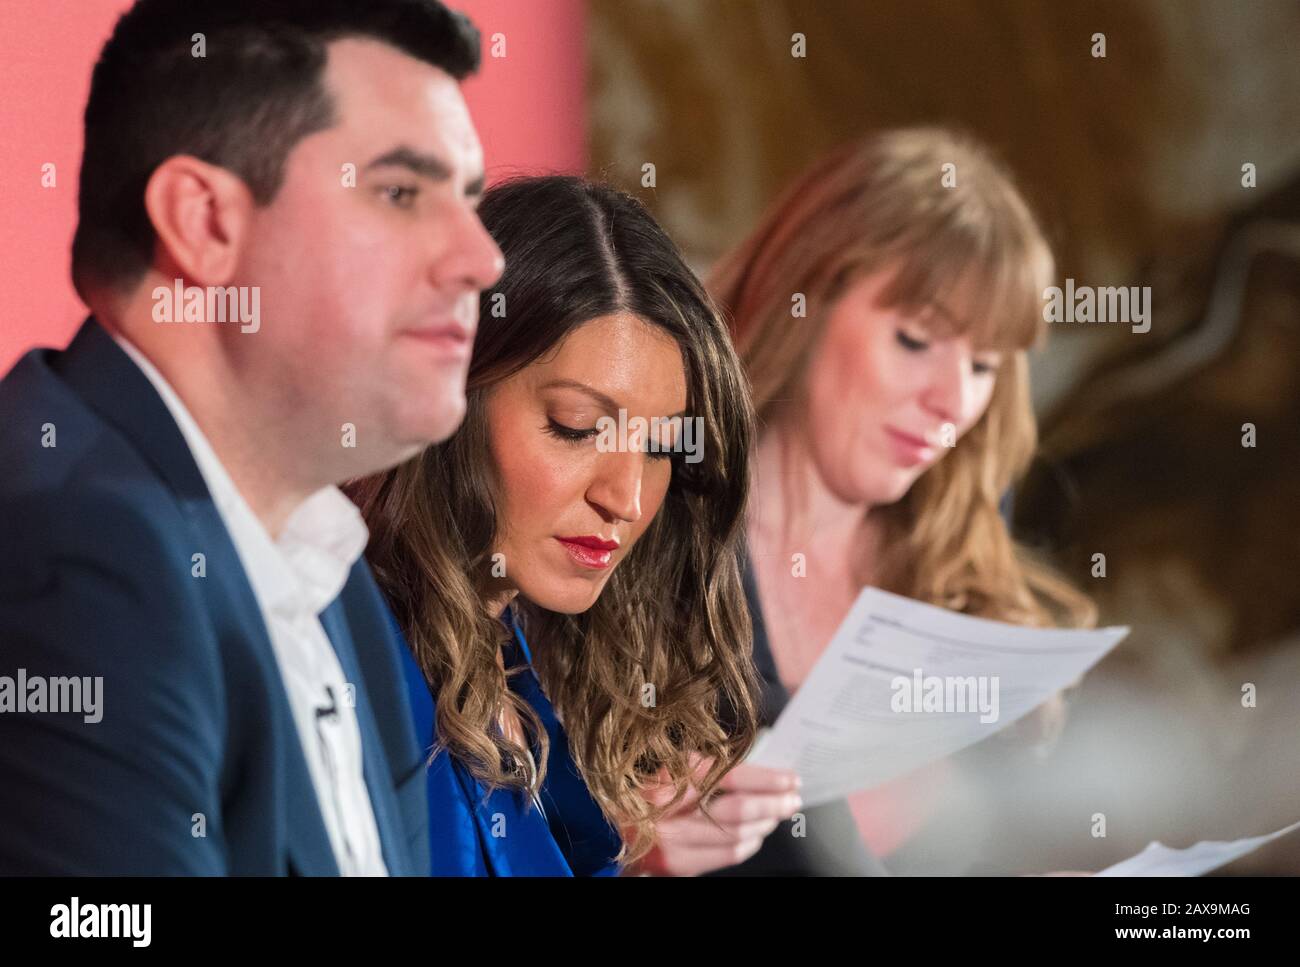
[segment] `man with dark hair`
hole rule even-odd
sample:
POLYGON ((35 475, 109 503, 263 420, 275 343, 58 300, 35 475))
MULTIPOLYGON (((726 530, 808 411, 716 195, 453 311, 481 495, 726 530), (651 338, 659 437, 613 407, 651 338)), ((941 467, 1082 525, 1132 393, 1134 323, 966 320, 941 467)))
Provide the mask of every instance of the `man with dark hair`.
POLYGON ((427 870, 424 752, 416 743, 385 608, 361 554, 369 535, 337 484, 400 463, 460 424, 479 293, 500 275, 501 254, 476 218, 483 180, 482 153, 457 82, 478 68, 478 32, 435 0, 142 0, 121 18, 95 69, 87 108, 73 279, 92 313, 66 351, 33 350, 0 383, 0 655, 0 874, 424 874, 427 870))

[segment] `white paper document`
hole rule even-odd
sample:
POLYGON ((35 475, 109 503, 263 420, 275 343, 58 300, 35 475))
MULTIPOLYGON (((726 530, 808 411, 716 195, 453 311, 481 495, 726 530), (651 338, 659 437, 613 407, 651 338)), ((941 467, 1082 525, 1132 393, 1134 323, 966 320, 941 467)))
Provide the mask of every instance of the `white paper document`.
POLYGON ((1200 876, 1250 853, 1267 843, 1300 829, 1300 821, 1273 833, 1234 841, 1202 841, 1184 849, 1170 848, 1157 841, 1152 842, 1139 854, 1098 872, 1095 876, 1113 877, 1118 876, 1200 876))
POLYGON ((967 747, 1009 726, 1059 691, 1071 685, 1128 634, 1128 627, 1091 630, 1035 629, 966 616, 869 587, 863 590, 817 663, 772 728, 760 740, 749 760, 759 765, 794 769, 802 778, 801 800, 811 806, 880 784, 967 747))

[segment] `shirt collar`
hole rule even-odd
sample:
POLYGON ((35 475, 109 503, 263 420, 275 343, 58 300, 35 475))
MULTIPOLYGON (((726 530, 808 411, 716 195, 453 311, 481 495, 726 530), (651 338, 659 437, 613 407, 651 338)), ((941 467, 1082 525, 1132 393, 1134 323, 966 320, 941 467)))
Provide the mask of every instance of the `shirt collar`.
POLYGON ((115 341, 142 371, 162 398, 183 436, 225 524, 263 609, 291 620, 303 615, 318 615, 339 595, 368 541, 368 531, 358 509, 337 487, 327 486, 308 496, 289 516, 278 540, 273 540, 240 493, 193 416, 167 380, 138 348, 117 332, 111 332, 115 341))

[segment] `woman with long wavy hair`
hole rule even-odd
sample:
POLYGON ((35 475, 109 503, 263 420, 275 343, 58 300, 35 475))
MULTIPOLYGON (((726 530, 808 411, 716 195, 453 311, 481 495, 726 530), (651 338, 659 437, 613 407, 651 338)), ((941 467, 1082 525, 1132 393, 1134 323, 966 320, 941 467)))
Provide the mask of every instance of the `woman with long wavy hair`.
MULTIPOLYGON (((1089 600, 1017 547, 1000 512, 1001 499, 1026 468, 1037 444, 1025 352, 1044 336, 1041 293, 1053 281, 1054 259, 1037 222, 1004 168, 979 143, 945 129, 891 130, 860 139, 823 158, 783 193, 747 239, 715 267, 708 288, 731 319, 751 385, 759 426, 754 497, 748 519, 746 588, 755 628, 755 660, 763 680, 761 721, 770 725, 811 669, 862 588, 870 585, 963 613, 1030 625, 1088 625, 1094 618, 1089 600)), ((775 830, 737 873, 881 873, 873 854, 895 847, 940 799, 946 763, 889 786, 805 811, 800 837, 790 822, 775 830)), ((678 829, 697 820, 687 807, 666 818, 645 868, 660 873, 702 873, 723 865, 678 829)), ((1035 715, 1040 733, 1061 717, 1044 708, 1035 715)))
POLYGON ((372 534, 367 556, 408 646, 403 655, 421 741, 428 743, 432 865, 434 874, 610 874, 643 854, 668 803, 713 788, 753 743, 756 681, 749 658, 752 634, 739 571, 753 432, 746 381, 724 325, 702 286, 640 202, 620 192, 574 178, 553 176, 509 181, 486 192, 479 215, 506 258, 504 275, 483 297, 468 378, 466 419, 455 435, 400 467, 350 485, 372 534))

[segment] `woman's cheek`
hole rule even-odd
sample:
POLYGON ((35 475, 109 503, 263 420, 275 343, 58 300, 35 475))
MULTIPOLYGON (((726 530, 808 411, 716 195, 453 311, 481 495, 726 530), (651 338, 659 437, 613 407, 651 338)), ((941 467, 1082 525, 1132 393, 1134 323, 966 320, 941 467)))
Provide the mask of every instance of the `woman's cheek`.
POLYGON ((985 391, 981 405, 978 407, 974 416, 969 422, 967 427, 968 429, 981 419, 987 411, 991 403, 996 387, 996 383, 995 378, 991 378, 985 391))
POLYGON ((835 365, 821 369, 830 377, 822 380, 815 373, 811 403, 807 414, 808 424, 804 429, 815 451, 829 457, 847 445, 852 436, 853 424, 862 417, 856 402, 862 390, 840 379, 840 366, 835 365))
POLYGON ((517 514, 536 519, 555 518, 562 508, 558 507, 568 486, 568 482, 582 459, 582 454, 569 444, 548 438, 533 439, 519 449, 521 458, 514 466, 513 506, 517 514))
POLYGON ((534 428, 527 426, 524 419, 503 420, 491 427, 493 452, 499 477, 505 514, 508 518, 511 532, 527 532, 523 519, 533 515, 547 487, 546 477, 556 462, 546 451, 546 441, 540 439, 542 434, 534 428))
POLYGON ((643 532, 652 522, 661 508, 671 481, 671 466, 667 466, 668 461, 658 461, 666 466, 660 467, 653 466, 647 475, 647 486, 643 487, 643 519, 638 523, 639 529, 638 534, 643 532))
POLYGON ((991 401, 992 393, 991 387, 982 397, 965 417, 957 428, 956 443, 960 441, 983 417, 987 410, 991 401))

